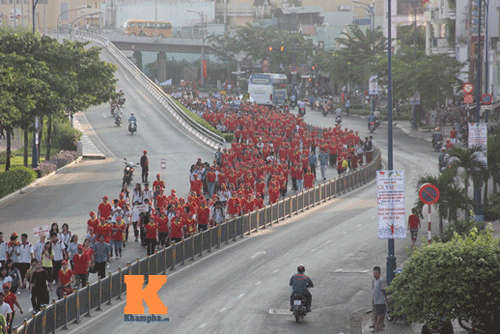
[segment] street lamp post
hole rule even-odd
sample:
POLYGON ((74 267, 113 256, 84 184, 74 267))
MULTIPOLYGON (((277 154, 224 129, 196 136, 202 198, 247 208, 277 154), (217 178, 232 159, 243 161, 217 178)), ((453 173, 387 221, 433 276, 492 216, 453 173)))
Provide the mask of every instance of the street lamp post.
POLYGON ((203 11, 198 11, 189 9, 186 11, 198 14, 201 18, 202 42, 200 58, 200 83, 201 87, 204 87, 205 80, 204 79, 204 73, 203 66, 205 59, 205 17, 203 11))
MULTIPOLYGON (((392 15, 391 6, 391 0, 388 0, 388 11, 387 15, 388 19, 388 27, 387 38, 388 42, 387 47, 388 71, 388 100, 387 104, 388 120, 388 170, 393 170, 393 142, 392 105, 392 50, 391 13, 392 15)), ((387 282, 389 285, 394 277, 394 271, 396 268, 396 262, 394 242, 394 238, 388 240, 388 248, 386 273, 387 277, 387 282)))
POLYGON ((84 6, 82 7, 71 9, 66 10, 61 12, 58 16, 56 29, 57 31, 57 38, 59 38, 60 27, 61 21, 62 16, 71 12, 80 10, 89 8, 88 6, 84 6))
MULTIPOLYGON (((32 158, 32 167, 33 169, 38 168, 39 158, 39 145, 38 147, 39 139, 38 137, 39 133, 39 128, 40 124, 38 115, 35 115, 33 134, 32 158)), ((36 24, 35 26, 36 16, 36 8, 38 4, 39 0, 32 0, 32 31, 34 35, 36 31, 36 24)))

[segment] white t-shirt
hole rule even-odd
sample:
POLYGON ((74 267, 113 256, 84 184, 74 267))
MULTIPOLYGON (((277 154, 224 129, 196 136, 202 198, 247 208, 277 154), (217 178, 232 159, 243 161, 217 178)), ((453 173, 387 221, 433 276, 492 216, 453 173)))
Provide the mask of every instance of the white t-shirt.
POLYGON ((7 242, 1 242, 0 245, 0 261, 6 261, 7 259, 7 248, 8 250, 7 242))
POLYGON ((63 250, 66 248, 64 244, 61 240, 59 240, 54 244, 52 241, 52 248, 54 256, 53 260, 56 261, 62 261, 63 259, 63 250))
POLYGON ((18 263, 31 263, 31 260, 33 252, 33 248, 31 244, 27 243, 28 244, 20 244, 17 248, 18 253, 19 251, 18 259, 18 263))
POLYGON ((6 319, 8 314, 12 313, 12 309, 11 309, 10 305, 4 302, 0 305, 0 312, 6 319))
POLYGON ((36 243, 33 248, 33 251, 35 259, 40 262, 41 261, 42 251, 43 253, 43 248, 45 243, 40 241, 36 243))

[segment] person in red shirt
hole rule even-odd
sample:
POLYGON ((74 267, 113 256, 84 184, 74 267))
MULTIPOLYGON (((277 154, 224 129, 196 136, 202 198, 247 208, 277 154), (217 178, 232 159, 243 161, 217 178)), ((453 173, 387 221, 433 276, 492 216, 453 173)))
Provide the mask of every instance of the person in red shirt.
POLYGON ((16 294, 9 290, 11 288, 9 283, 4 283, 2 287, 3 289, 4 298, 4 302, 9 305, 12 311, 12 312, 9 319, 8 318, 8 323, 9 333, 12 328, 12 326, 15 314, 15 310, 14 306, 18 306, 17 307, 22 315, 23 311, 19 303, 18 303, 16 294))
POLYGON ((103 218, 107 220, 110 216, 111 215, 112 207, 110 203, 108 201, 108 197, 104 195, 103 200, 99 205, 98 208, 98 218, 103 218))
POLYGON ((453 143, 451 144, 456 144, 457 140, 457 132, 455 128, 456 127, 452 127, 452 129, 450 131, 450 141, 453 143))
POLYGON ((215 168, 214 167, 210 167, 210 168, 206 175, 206 179, 208 190, 209 196, 212 197, 215 192, 216 178, 215 168))
POLYGON ((189 216, 185 216, 183 220, 184 220, 185 232, 185 236, 188 237, 196 233, 196 221, 189 216))
POLYGON ((76 277, 77 286, 81 286, 82 288, 87 285, 88 280, 89 268, 91 260, 88 252, 84 252, 84 246, 80 244, 77 246, 78 252, 72 257, 73 267, 73 273, 76 277))
POLYGON ((59 298, 63 298, 63 296, 71 293, 72 291, 71 285, 73 281, 73 273, 71 269, 69 267, 67 259, 62 261, 62 266, 58 273, 58 282, 59 286, 57 289, 57 294, 59 298))
POLYGON ((89 212, 90 218, 87 223, 87 231, 89 231, 89 228, 92 228, 94 232, 96 229, 99 223, 99 220, 98 220, 94 211, 89 212))
POLYGON ((314 177, 313 173, 312 173, 310 168, 309 167, 305 175, 304 176, 304 185, 305 189, 309 189, 313 187, 314 181, 314 177))
POLYGON ((147 256, 152 255, 155 251, 156 246, 157 238, 158 227, 153 220, 150 220, 148 224, 145 225, 145 229, 147 249, 147 256))
POLYGON ((156 196, 157 195, 158 195, 160 191, 165 189, 165 184, 163 180, 162 181, 159 174, 156 175, 156 179, 153 183, 153 190, 156 196))
POLYGON ((114 248, 115 256, 118 257, 122 257, 123 233, 124 234, 125 227, 125 223, 123 221, 121 216, 117 216, 117 221, 112 223, 111 230, 111 243, 113 250, 114 248))
POLYGON ((180 242, 183 238, 183 226, 180 215, 176 215, 171 224, 171 230, 170 237, 172 241, 176 242, 180 242))
POLYGON ((206 205, 205 201, 203 200, 200 207, 198 208, 197 213, 197 221, 199 231, 203 231, 207 230, 210 216, 210 210, 206 205))
POLYGON ((198 179, 198 175, 195 174, 194 177, 194 179, 191 184, 191 192, 193 192, 197 194, 197 195, 201 195, 202 191, 203 182, 202 181, 198 179))
POLYGON ((415 247, 416 239, 417 241, 418 231, 420 227, 420 220, 418 216, 417 210, 414 208, 412 210, 412 214, 409 216, 408 221, 408 226, 410 230, 411 234, 412 243, 412 247, 415 247))
POLYGON ((163 210, 160 210, 160 214, 159 215, 155 217, 155 221, 158 227, 158 233, 159 245, 166 247, 168 246, 168 236, 169 228, 168 224, 169 220, 168 217, 163 210))

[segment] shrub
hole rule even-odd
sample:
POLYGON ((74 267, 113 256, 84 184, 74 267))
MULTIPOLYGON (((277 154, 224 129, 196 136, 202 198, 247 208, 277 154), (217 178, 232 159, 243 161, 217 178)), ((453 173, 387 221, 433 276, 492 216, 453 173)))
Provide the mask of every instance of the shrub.
POLYGON ((500 218, 500 194, 496 194, 491 196, 488 201, 487 205, 485 207, 485 220, 488 221, 492 221, 496 220, 500 218))
POLYGON ((76 146, 81 136, 81 132, 71 127, 68 121, 58 121, 56 123, 53 140, 53 145, 63 150, 76 151, 77 147, 76 146))
POLYGON ((36 172, 29 168, 23 167, 16 167, 4 172, 0 173, 0 198, 5 196, 11 193, 28 185, 35 180, 36 176, 36 172))
POLYGON ((42 161, 41 163, 40 161, 39 168, 40 176, 45 176, 55 171, 57 168, 55 163, 48 161, 42 161))
POLYGON ((55 155, 51 161, 56 167, 56 168, 60 168, 73 161, 78 157, 78 153, 75 151, 61 151, 55 155))

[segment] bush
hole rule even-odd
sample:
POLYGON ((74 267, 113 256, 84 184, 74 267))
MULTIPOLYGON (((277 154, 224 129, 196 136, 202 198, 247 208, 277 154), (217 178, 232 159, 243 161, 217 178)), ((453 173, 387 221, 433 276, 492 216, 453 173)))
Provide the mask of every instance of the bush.
POLYGON ((17 167, 11 169, 8 171, 0 173, 0 198, 5 196, 11 193, 28 185, 35 180, 36 176, 36 172, 31 169, 24 167, 17 167))
POLYGON ((500 194, 496 194, 491 197, 490 197, 486 206, 485 207, 485 220, 488 221, 492 221, 496 220, 500 218, 500 194))
POLYGON ((45 176, 55 171, 57 168, 55 163, 48 161, 42 161, 41 163, 40 161, 39 168, 40 176, 45 176))
POLYGON ((60 168, 73 161, 78 158, 78 153, 75 151, 61 151, 55 155, 51 161, 51 163, 55 164, 56 168, 60 168))
POLYGON ((81 132, 71 127, 68 121, 59 121, 55 123, 55 128, 53 140, 53 145, 63 150, 76 151, 77 147, 77 143, 81 136, 81 132))

